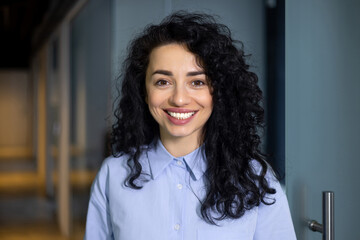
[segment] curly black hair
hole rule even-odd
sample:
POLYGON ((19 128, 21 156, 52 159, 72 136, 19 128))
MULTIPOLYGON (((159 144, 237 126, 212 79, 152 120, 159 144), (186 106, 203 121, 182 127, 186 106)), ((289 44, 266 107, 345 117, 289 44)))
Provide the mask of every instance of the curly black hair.
POLYGON ((130 172, 126 180, 126 186, 137 189, 142 188, 135 183, 143 171, 139 159, 145 145, 149 145, 159 134, 159 126, 151 115, 146 102, 145 77, 151 51, 156 47, 173 43, 182 44, 196 56, 198 64, 203 68, 212 88, 213 110, 211 115, 204 127, 203 135, 204 151, 207 162, 207 169, 205 173, 207 192, 206 197, 201 202, 201 213, 204 220, 210 223, 228 218, 237 219, 244 215, 245 211, 249 210, 261 203, 268 204, 275 203, 266 201, 266 194, 275 194, 276 190, 270 187, 265 177, 269 167, 259 147, 261 141, 258 132, 263 127, 264 111, 261 105, 262 93, 257 83, 258 79, 255 73, 249 71, 249 66, 245 61, 245 56, 241 42, 233 40, 229 28, 217 22, 213 16, 200 13, 191 13, 180 11, 172 14, 164 19, 159 25, 148 25, 141 34, 130 43, 128 55, 123 66, 121 98, 115 113, 116 121, 113 126, 112 137, 112 150, 114 156, 129 154, 128 164, 130 172), (256 161, 261 166, 260 171, 255 170, 252 161, 256 161), (217 213, 215 218, 213 212, 217 213))

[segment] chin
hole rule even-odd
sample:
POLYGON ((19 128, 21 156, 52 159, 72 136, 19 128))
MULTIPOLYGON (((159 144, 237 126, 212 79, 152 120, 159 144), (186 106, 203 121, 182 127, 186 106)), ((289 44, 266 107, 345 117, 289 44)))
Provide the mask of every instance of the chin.
POLYGON ((178 138, 186 138, 196 136, 199 134, 196 130, 192 131, 186 130, 181 130, 179 131, 169 131, 168 134, 173 137, 178 138))

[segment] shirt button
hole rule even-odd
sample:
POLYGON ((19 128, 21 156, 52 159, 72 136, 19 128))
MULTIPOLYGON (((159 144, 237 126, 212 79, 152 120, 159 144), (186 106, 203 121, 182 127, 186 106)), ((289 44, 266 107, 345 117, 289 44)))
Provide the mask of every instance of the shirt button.
POLYGON ((178 160, 177 163, 178 165, 182 165, 182 161, 180 160, 178 160))
POLYGON ((180 229, 180 225, 179 224, 175 224, 174 227, 175 230, 179 230, 180 229))
POLYGON ((183 186, 181 185, 183 184, 177 184, 177 188, 181 190, 183 186))

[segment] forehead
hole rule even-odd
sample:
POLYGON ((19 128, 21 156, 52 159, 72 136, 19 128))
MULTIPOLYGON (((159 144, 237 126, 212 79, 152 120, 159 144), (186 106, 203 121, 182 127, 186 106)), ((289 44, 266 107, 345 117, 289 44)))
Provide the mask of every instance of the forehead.
POLYGON ((151 52, 149 57, 149 61, 148 70, 155 70, 156 68, 160 68, 168 70, 181 70, 182 68, 186 68, 190 70, 202 70, 201 66, 197 65, 197 59, 195 55, 187 49, 187 47, 181 44, 170 44, 164 45, 154 48, 151 52))

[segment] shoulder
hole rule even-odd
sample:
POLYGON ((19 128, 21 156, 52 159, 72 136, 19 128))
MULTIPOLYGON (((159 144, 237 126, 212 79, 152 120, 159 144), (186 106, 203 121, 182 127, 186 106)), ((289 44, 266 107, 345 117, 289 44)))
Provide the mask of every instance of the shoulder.
POLYGON ((117 157, 112 156, 105 159, 102 164, 92 184, 91 191, 91 201, 95 202, 95 203, 103 205, 105 209, 105 207, 107 200, 109 196, 110 188, 114 181, 119 183, 123 182, 126 178, 128 169, 126 167, 127 163, 127 159, 131 156, 124 154, 117 157))
MULTIPOLYGON (((266 169, 265 178, 268 183, 270 187, 276 190, 276 194, 266 194, 264 200, 268 203, 273 203, 269 205, 261 202, 258 208, 258 214, 256 228, 255 239, 287 239, 285 240, 292 239, 290 240, 296 239, 289 208, 287 198, 280 183, 276 177, 274 172, 271 166, 265 161, 267 170, 266 169)), ((256 174, 260 174, 263 169, 263 165, 254 159, 251 163, 254 170, 256 174)))
POLYGON ((126 154, 122 154, 117 157, 111 156, 110 156, 104 160, 101 166, 98 174, 106 174, 110 172, 111 171, 121 171, 125 169, 127 164, 127 162, 130 157, 130 155, 126 154))
POLYGON ((274 171, 270 164, 268 162, 264 161, 264 165, 263 165, 257 160, 253 159, 250 161, 250 165, 253 170, 253 171, 256 175, 260 175, 264 169, 265 166, 266 170, 265 177, 267 181, 272 182, 278 182, 278 180, 274 171))
POLYGON ((131 156, 127 154, 122 154, 117 157, 113 156, 110 156, 104 160, 94 180, 92 188, 93 188, 97 185, 102 189, 107 188, 109 184, 114 178, 120 180, 124 180, 127 176, 130 170, 129 169, 127 165, 128 160, 131 156))
MULTIPOLYGON (((130 154, 121 153, 116 156, 111 156, 105 159, 102 164, 97 174, 95 181, 104 181, 111 182, 111 180, 121 181, 125 180, 128 175, 130 174, 131 170, 130 166, 133 166, 132 155, 130 154)), ((139 162, 142 166, 142 171, 146 173, 148 166, 147 149, 144 148, 139 158, 139 162)))
POLYGON ((266 168, 265 179, 268 184, 269 187, 275 189, 277 193, 273 194, 268 194, 268 198, 277 200, 277 199, 282 198, 286 195, 285 194, 281 185, 273 169, 270 164, 265 161, 264 160, 265 165, 263 166, 258 160, 251 160, 250 164, 255 174, 260 175, 264 168, 264 166, 266 166, 266 168))

